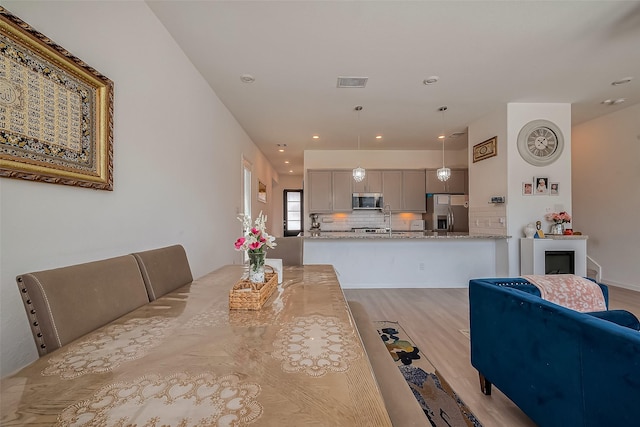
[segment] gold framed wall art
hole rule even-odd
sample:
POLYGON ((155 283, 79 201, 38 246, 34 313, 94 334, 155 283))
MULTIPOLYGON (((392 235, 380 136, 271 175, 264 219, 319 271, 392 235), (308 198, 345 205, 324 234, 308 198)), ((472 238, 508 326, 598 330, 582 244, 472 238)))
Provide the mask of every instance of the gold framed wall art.
POLYGON ((473 146, 473 163, 482 160, 492 157, 497 155, 497 136, 496 136, 473 146))
POLYGON ((106 77, 0 6, 0 177, 22 179, 113 191, 113 83, 106 77))

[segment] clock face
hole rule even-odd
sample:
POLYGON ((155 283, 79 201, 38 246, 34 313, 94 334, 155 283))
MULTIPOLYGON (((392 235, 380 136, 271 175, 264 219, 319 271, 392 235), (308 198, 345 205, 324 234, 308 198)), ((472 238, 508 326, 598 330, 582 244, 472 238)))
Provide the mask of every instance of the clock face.
POLYGON ((534 120, 523 127, 519 134, 517 143, 519 152, 522 158, 529 163, 538 166, 543 166, 553 163, 561 155, 564 143, 562 134, 559 128, 552 122, 545 120, 534 120))

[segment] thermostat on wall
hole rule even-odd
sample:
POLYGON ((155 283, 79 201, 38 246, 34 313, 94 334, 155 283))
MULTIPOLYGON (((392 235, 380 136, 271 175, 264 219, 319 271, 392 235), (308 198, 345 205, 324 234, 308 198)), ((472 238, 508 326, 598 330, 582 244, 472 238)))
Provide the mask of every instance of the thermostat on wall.
POLYGON ((492 196, 491 199, 490 203, 496 204, 500 204, 505 203, 505 197, 503 196, 492 196))

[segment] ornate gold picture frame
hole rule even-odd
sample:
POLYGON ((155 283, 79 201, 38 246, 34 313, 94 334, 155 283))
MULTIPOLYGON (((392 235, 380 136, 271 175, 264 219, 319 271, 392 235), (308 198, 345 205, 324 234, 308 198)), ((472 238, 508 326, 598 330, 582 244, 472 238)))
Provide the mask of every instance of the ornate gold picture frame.
POLYGON ((473 163, 482 160, 492 157, 497 155, 497 136, 496 136, 473 146, 473 163))
POLYGON ((21 179, 107 190, 113 190, 113 82, 0 6, 0 177, 21 179))

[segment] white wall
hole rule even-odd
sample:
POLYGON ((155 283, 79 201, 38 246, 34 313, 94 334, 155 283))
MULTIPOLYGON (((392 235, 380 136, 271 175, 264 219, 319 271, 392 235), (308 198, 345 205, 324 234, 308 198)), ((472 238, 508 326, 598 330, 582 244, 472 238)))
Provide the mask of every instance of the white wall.
POLYGON ((270 184, 276 175, 259 151, 143 2, 93 2, 3 1, 3 6, 115 82, 114 124, 114 191, 110 192, 0 178, 0 376, 4 376, 38 357, 15 281, 18 274, 95 260, 177 243, 184 244, 195 278, 226 264, 240 261, 232 245, 242 229, 235 215, 241 208, 241 159, 243 155, 254 164, 254 175, 270 184))
POLYGON ((469 158, 470 232, 477 234, 488 234, 509 235, 508 246, 509 275, 517 277, 520 273, 519 239, 524 236, 523 227, 530 222, 541 220, 543 224, 543 231, 548 232, 550 224, 543 219, 547 211, 571 211, 571 104, 527 103, 510 103, 503 109, 496 111, 469 125, 469 158), (561 157, 552 165, 541 167, 530 165, 521 158, 517 149, 517 138, 521 128, 529 122, 538 119, 545 119, 558 124, 564 136, 565 147, 561 157), (522 182, 532 182, 535 176, 546 176, 553 182, 560 182, 560 196, 522 196, 522 182), (497 156, 474 163, 472 161, 472 146, 493 136, 498 136, 497 156), (489 204, 490 196, 506 196, 506 205, 494 205, 489 204))
MULTIPOLYGON (((438 168, 442 167, 442 151, 438 150, 334 150, 304 150, 304 169, 334 169, 355 168, 359 165, 366 169, 407 169, 438 168)), ((448 168, 467 168, 467 149, 460 150, 445 150, 445 163, 448 168)))
POLYGON ((516 276, 520 274, 519 239, 525 236, 523 229, 529 222, 542 221, 544 232, 549 232, 550 223, 543 218, 547 211, 566 211, 572 214, 571 195, 571 143, 572 139, 571 126, 571 105, 562 103, 509 103, 507 107, 508 172, 507 215, 507 233, 513 237, 509 240, 509 271, 511 276, 516 276), (564 137, 564 149, 560 158, 550 165, 541 167, 531 165, 522 159, 517 148, 517 138, 521 128, 531 120, 543 119, 551 121, 559 127, 564 137), (544 195, 522 196, 522 182, 528 181, 533 182, 533 178, 539 176, 548 177, 550 182, 560 182, 560 192, 559 196, 544 195))
POLYGON ((603 282, 640 291, 640 213, 640 103, 582 124, 573 128, 572 165, 574 229, 581 230, 590 236, 587 245, 588 254, 603 267, 603 282))

